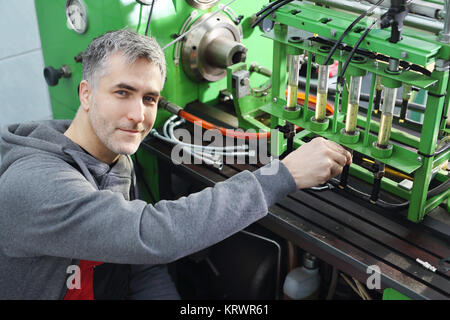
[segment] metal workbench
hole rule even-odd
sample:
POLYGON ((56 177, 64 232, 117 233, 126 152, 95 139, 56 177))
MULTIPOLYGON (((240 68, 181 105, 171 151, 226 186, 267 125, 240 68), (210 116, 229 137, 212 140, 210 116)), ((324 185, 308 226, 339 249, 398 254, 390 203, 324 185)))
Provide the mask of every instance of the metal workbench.
MULTIPOLYGON (((373 206, 338 189, 324 191, 300 190, 289 195, 270 208, 267 216, 257 223, 314 255, 325 262, 350 275, 364 284, 373 271, 368 271, 369 266, 377 265, 381 273, 381 289, 391 288, 413 299, 450 299, 450 272, 445 273, 440 271, 432 272, 416 262, 417 258, 437 267, 441 259, 450 257, 450 227, 448 213, 444 212, 443 218, 434 218, 440 213, 428 215, 423 222, 417 224, 407 220, 402 212, 384 212, 373 206)), ((222 171, 209 166, 190 164, 174 165, 170 158, 171 146, 155 138, 151 138, 141 145, 157 156, 160 162, 170 166, 174 170, 180 172, 206 187, 225 180, 243 170, 255 171, 259 165, 224 164, 222 171)), ((442 207, 436 210, 445 211, 442 207)))

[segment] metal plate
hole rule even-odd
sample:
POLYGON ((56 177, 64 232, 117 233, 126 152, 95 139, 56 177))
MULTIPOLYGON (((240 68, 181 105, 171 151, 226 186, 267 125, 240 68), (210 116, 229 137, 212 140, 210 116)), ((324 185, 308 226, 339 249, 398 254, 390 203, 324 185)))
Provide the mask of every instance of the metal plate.
POLYGON ((192 7, 203 10, 206 9, 208 9, 214 6, 219 0, 186 0, 192 7))

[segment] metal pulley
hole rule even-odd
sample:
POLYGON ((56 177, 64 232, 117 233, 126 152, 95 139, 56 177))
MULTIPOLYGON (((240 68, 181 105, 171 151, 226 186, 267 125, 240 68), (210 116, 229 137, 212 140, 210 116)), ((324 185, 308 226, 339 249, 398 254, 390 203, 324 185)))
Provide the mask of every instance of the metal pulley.
POLYGON ((233 21, 225 15, 221 13, 210 19, 211 13, 207 13, 200 17, 192 24, 191 28, 200 25, 195 30, 186 36, 182 47, 181 60, 185 72, 193 81, 200 81, 204 80, 211 81, 218 81, 226 76, 226 67, 246 60, 246 54, 247 50, 241 42, 242 38, 240 31, 233 21))

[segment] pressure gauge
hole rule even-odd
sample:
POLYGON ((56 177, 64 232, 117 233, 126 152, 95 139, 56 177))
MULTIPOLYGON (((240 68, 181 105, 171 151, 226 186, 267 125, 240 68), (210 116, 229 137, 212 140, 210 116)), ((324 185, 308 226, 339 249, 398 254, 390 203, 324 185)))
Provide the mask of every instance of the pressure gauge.
POLYGON ((80 34, 82 34, 86 32, 88 24, 88 19, 86 6, 82 0, 66 0, 66 15, 68 24, 71 29, 80 34))

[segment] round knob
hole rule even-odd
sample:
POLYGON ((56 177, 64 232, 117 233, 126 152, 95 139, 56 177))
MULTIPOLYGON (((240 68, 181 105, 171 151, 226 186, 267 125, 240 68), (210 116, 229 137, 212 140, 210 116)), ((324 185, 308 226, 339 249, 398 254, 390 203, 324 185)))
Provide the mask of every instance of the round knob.
POLYGON ((68 78, 71 76, 71 71, 69 67, 67 66, 63 66, 59 69, 56 69, 50 66, 45 68, 44 69, 44 77, 46 81, 49 86, 55 86, 58 84, 59 80, 61 77, 68 78))

